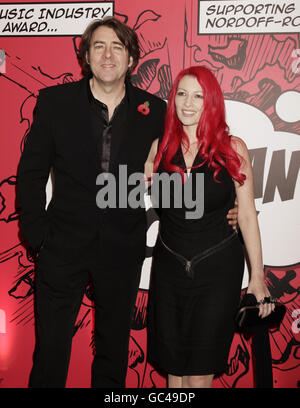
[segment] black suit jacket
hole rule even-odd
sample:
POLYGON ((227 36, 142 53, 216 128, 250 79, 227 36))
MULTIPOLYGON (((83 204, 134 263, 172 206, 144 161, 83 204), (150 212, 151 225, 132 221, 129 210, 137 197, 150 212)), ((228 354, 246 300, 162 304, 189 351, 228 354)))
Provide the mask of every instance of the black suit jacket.
MULTIPOLYGON (((99 254, 105 263, 135 263, 144 259, 146 238, 146 217, 144 209, 121 208, 101 210, 96 206, 96 195, 100 187, 96 185, 96 177, 101 171, 95 138, 92 132, 87 87, 88 76, 77 82, 47 88, 40 91, 34 114, 34 120, 26 141, 19 165, 18 174, 17 201, 21 211, 20 228, 25 240, 34 248, 47 247, 56 253, 58 257, 67 260, 81 255, 95 238, 99 236, 99 254), (53 197, 45 211, 46 197, 45 189, 51 167, 53 170, 54 180, 53 197)), ((143 173, 144 167, 152 142, 162 134, 165 114, 165 102, 157 97, 128 84, 127 89, 129 103, 128 116, 120 141, 112 139, 111 152, 111 172, 117 176, 120 164, 127 165, 128 173, 139 172, 143 173), (147 116, 138 111, 138 106, 149 101, 150 112, 147 116)))

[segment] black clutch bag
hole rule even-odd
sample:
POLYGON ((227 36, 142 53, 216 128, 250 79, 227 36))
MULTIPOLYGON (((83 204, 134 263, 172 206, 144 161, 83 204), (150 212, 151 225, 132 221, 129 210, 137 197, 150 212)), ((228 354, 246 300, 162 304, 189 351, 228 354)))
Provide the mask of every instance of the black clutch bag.
POLYGON ((273 312, 265 318, 261 318, 259 315, 259 306, 257 302, 256 297, 252 294, 245 294, 242 298, 240 303, 236 317, 236 324, 239 329, 250 329, 259 326, 264 325, 268 327, 275 326, 279 326, 283 319, 286 312, 285 306, 279 302, 275 301, 275 308, 273 312))
POLYGON ((259 305, 254 294, 245 294, 242 298, 236 316, 236 321, 237 331, 242 332, 245 337, 253 338, 252 346, 254 355, 253 362, 253 371, 255 374, 255 388, 273 388, 272 357, 269 335, 269 329, 273 327, 278 327, 282 321, 286 311, 286 309, 284 305, 272 299, 272 302, 275 306, 274 311, 265 318, 261 318, 259 315, 259 305))

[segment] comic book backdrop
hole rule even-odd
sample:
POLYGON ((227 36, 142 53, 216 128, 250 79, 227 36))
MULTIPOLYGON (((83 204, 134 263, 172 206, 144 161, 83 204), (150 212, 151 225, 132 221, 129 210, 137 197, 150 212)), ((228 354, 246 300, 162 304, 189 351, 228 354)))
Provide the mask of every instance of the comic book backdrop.
MULTIPOLYGON (((300 5, 292 1, 226 1, 168 0, 134 1, 118 0, 112 2, 26 3, 18 0, 13 4, 0 3, 0 105, 1 117, 0 242, 0 387, 26 387, 31 366, 34 346, 34 325, 33 302, 34 262, 23 245, 18 230, 18 217, 15 207, 16 170, 25 139, 32 123, 32 114, 39 90, 44 87, 76 81, 82 77, 77 59, 80 36, 89 21, 113 14, 133 28, 137 33, 141 50, 141 60, 132 78, 133 84, 166 100, 173 80, 181 68, 196 64, 204 65, 214 72, 222 88, 226 101, 227 119, 231 133, 244 139, 250 151, 255 177, 255 198, 262 238, 266 281, 271 294, 286 305, 287 313, 280 327, 270 331, 274 387, 299 387, 300 375, 300 294, 300 217, 299 206, 300 184, 298 178, 300 159, 300 5)), ((147 251, 132 324, 127 381, 128 387, 166 387, 166 380, 146 360, 146 312, 152 251, 156 239, 158 221, 153 209, 147 206, 149 225, 147 236, 147 251)), ((90 368, 93 352, 93 305, 91 291, 87 288, 75 326, 71 359, 67 387, 90 387, 90 368)), ((225 374, 214 379, 213 387, 253 387, 253 379, 251 341, 236 333, 234 337, 225 374)), ((243 290, 248 286, 248 273, 246 265, 243 284, 243 290)), ((51 197, 51 181, 47 187, 48 203, 51 197)))

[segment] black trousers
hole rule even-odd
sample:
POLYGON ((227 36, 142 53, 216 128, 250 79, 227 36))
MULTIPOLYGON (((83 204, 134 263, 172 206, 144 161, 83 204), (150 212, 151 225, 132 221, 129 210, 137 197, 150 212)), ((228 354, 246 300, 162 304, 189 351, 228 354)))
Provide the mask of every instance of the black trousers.
POLYGON ((93 286, 95 309, 95 326, 94 330, 95 352, 92 368, 92 387, 106 388, 104 387, 124 388, 128 362, 128 351, 130 330, 134 307, 140 279, 142 264, 140 263, 129 267, 120 260, 120 267, 102 267, 99 252, 96 245, 87 251, 85 255, 70 262, 62 262, 46 247, 42 249, 36 264, 36 284, 35 301, 36 323, 36 345, 34 355, 34 361, 29 381, 29 387, 49 387, 60 388, 65 387, 67 376, 71 350, 71 346, 75 322, 87 284, 90 280, 93 286))

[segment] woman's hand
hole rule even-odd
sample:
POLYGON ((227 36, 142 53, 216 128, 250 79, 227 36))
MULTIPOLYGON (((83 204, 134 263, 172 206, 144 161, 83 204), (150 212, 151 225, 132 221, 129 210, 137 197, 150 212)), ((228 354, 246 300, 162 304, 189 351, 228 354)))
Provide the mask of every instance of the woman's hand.
POLYGON ((229 226, 230 224, 234 230, 237 230, 238 216, 238 202, 239 201, 235 200, 235 207, 229 210, 227 216, 226 216, 229 221, 228 222, 229 226))
POLYGON ((249 283, 248 287, 247 292, 253 294, 256 298, 258 302, 262 302, 259 307, 259 315, 262 319, 266 317, 273 311, 275 307, 274 303, 264 303, 264 298, 271 298, 270 293, 267 287, 263 277, 261 278, 252 278, 249 283))

